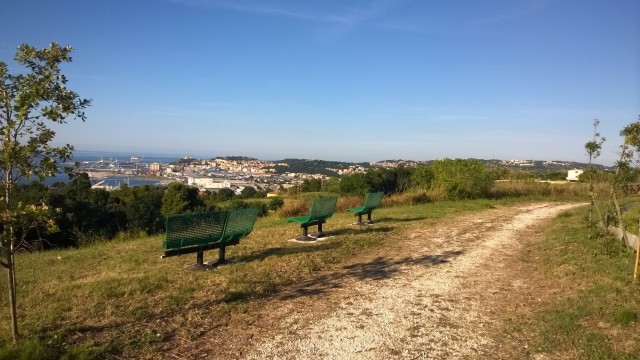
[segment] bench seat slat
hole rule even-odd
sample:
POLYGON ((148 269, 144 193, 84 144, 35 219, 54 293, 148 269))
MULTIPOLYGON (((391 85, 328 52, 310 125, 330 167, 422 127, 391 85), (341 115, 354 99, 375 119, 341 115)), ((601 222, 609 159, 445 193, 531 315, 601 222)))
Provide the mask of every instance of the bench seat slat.
POLYGON ((224 232, 222 238, 225 242, 238 240, 246 236, 251 233, 255 224, 259 210, 253 206, 248 208, 241 208, 230 210, 224 232))
POLYGON ((166 223, 164 249, 180 249, 184 247, 203 246, 215 242, 219 242, 222 238, 223 233, 228 214, 226 211, 213 211, 198 213, 173 215, 166 218, 166 223))
POLYGON ((162 258, 197 252, 197 264, 193 266, 198 269, 204 268, 202 259, 204 250, 220 249, 220 254, 217 264, 225 262, 224 255, 226 246, 237 245, 240 240, 251 233, 255 224, 259 211, 254 207, 237 209, 173 215, 166 217, 165 228, 164 252, 162 258))

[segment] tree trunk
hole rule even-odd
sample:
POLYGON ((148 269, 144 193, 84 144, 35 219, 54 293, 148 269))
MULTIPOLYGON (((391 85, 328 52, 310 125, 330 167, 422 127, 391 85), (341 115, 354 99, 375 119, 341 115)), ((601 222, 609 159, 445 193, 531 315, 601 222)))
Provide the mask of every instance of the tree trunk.
MULTIPOLYGON (((614 205, 618 219, 619 224, 622 231, 623 237, 623 241, 627 244, 627 237, 622 217, 621 209, 620 208, 616 193, 616 187, 617 179, 615 179, 611 187, 611 191, 609 201, 613 200, 614 205)), ((620 157, 616 170, 615 177, 618 178, 620 175, 620 163, 622 163, 626 157, 627 153, 628 146, 625 139, 621 150, 620 157)))
POLYGON ((14 344, 17 344, 19 335, 18 333, 17 312, 16 290, 15 273, 15 265, 13 253, 14 253, 13 242, 10 242, 7 248, 7 267, 8 283, 9 297, 11 320, 11 326, 13 341, 14 344))
MULTIPOLYGON (((15 250, 14 228, 10 227, 6 246, 7 258, 7 273, 8 279, 9 301, 11 320, 11 326, 13 341, 14 345, 18 343, 19 335, 18 330, 16 284, 15 263, 15 250)), ((5 204, 7 213, 11 209, 13 173, 13 168, 6 172, 5 187, 5 204)))
POLYGON ((627 236, 622 216, 621 210, 620 208, 615 191, 612 191, 612 196, 617 216, 619 220, 619 225, 623 235, 622 236, 622 240, 626 245, 628 242, 627 236))

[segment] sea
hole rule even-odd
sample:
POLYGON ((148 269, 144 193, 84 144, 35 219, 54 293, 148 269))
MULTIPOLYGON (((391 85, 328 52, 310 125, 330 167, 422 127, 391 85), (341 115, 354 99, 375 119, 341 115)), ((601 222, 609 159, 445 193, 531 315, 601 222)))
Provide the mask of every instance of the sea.
MULTIPOLYGON (((168 164, 188 155, 167 154, 153 153, 138 153, 128 152, 75 150, 72 158, 67 163, 97 162, 102 160, 112 162, 118 161, 119 163, 130 162, 132 157, 136 157, 140 163, 152 163, 157 162, 163 164, 168 164)), ((161 181, 141 177, 122 175, 113 175, 100 180, 104 180, 106 185, 114 187, 126 184, 130 186, 155 185, 160 185, 161 181)), ((42 184, 49 185, 59 182, 69 182, 68 174, 60 173, 52 177, 46 178, 42 184)), ((66 165, 62 164, 59 166, 62 168, 66 165)), ((196 158, 202 157, 190 156, 196 158)))
POLYGON ((168 164, 188 155, 167 154, 151 153, 120 152, 110 151, 101 151, 75 150, 73 157, 70 161, 75 162, 84 162, 82 161, 96 162, 101 160, 110 161, 127 162, 131 160, 131 157, 137 157, 140 162, 149 163, 157 162, 163 164, 168 164))

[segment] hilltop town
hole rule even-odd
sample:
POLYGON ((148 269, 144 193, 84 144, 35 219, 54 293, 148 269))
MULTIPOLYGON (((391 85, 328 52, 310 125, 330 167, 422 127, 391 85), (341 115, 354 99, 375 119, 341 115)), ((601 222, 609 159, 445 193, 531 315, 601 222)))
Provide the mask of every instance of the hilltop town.
MULTIPOLYGON (((178 181, 197 187, 203 191, 214 191, 224 188, 229 188, 239 193, 249 185, 259 191, 275 191, 300 185, 305 180, 315 179, 324 180, 330 178, 365 172, 374 168, 383 168, 412 167, 428 165, 433 161, 397 160, 387 160, 357 163, 334 161, 299 159, 287 159, 276 161, 267 161, 241 156, 229 156, 206 159, 199 159, 186 156, 169 163, 151 162, 143 162, 133 155, 129 161, 122 162, 112 161, 87 161, 79 165, 79 170, 89 173, 93 179, 98 181, 113 175, 122 175, 157 179, 163 183, 178 181)), ((574 169, 585 169, 588 164, 566 161, 512 160, 480 160, 489 166, 533 173, 541 175, 553 172, 564 172, 574 169)), ((110 188, 99 183, 96 187, 110 188)), ((603 166, 596 165, 601 169, 607 169, 603 166)))

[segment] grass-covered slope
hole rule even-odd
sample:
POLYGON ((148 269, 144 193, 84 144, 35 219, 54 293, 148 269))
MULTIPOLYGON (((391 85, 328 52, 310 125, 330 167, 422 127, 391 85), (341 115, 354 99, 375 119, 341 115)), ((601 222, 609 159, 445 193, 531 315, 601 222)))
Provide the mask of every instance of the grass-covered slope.
MULTIPOLYGON (((304 244, 287 241, 300 234, 300 228, 295 224, 286 224, 284 219, 273 215, 258 220, 252 234, 238 245, 227 249, 227 257, 238 262, 206 272, 187 272, 184 266, 195 262, 195 254, 162 259, 162 237, 112 241, 78 249, 57 250, 19 255, 17 260, 18 300, 21 331, 25 338, 40 338, 43 344, 64 353, 78 349, 90 349, 98 354, 127 354, 133 352, 140 355, 157 353, 171 339, 194 336, 201 328, 221 319, 228 319, 267 298, 279 289, 311 278, 320 271, 342 264, 364 252, 386 246, 398 246, 400 228, 426 225, 430 220, 491 207, 499 202, 483 201, 452 202, 407 206, 384 207, 375 211, 372 218, 382 220, 374 227, 360 228, 350 225, 355 220, 351 213, 337 212, 323 227, 334 236, 320 243, 304 244)), ((8 311, 1 311, 0 316, 0 337, 5 344, 10 338, 8 311)), ((6 305, 6 282, 0 282, 1 302, 6 305)), ((217 251, 205 252, 205 261, 217 258, 217 251)))
POLYGON ((529 298, 513 299, 521 302, 518 311, 510 315, 511 321, 507 323, 506 332, 501 341, 524 339, 533 346, 514 348, 510 349, 523 358, 533 358, 545 354, 542 358, 565 359, 640 359, 640 285, 632 281, 635 253, 613 239, 603 239, 589 240, 584 220, 587 211, 586 207, 564 213, 553 221, 543 234, 544 240, 527 249, 517 261, 521 262, 530 284, 529 298))
MULTIPOLYGON (((381 221, 376 226, 361 228, 352 226, 355 217, 351 213, 337 212, 323 227, 334 236, 317 244, 302 244, 288 241, 301 233, 299 227, 273 215, 259 219, 252 234, 237 246, 228 248, 227 257, 238 262, 210 271, 197 273, 185 271, 183 266, 195 262, 195 253, 162 260, 162 237, 117 240, 82 248, 18 255, 18 296, 20 328, 24 339, 30 339, 17 350, 0 346, 0 359, 27 358, 39 359, 119 357, 160 358, 168 346, 183 339, 198 339, 201 329, 211 329, 252 314, 256 307, 267 306, 272 297, 298 283, 313 279, 326 270, 336 269, 364 256, 402 245, 402 234, 415 228, 428 228, 433 221, 463 213, 480 211, 506 202, 479 200, 385 207, 374 211, 373 218, 381 221)), ((640 359, 640 286, 631 282, 635 254, 621 247, 605 246, 602 240, 587 240, 584 219, 586 207, 563 214, 541 233, 541 240, 526 248, 520 258, 513 260, 521 263, 524 275, 532 285, 532 294, 524 294, 517 311, 509 312, 504 334, 500 334, 505 353, 525 358, 545 354, 552 358, 619 359, 640 359), (529 347, 519 347, 519 339, 526 339, 529 347)), ((0 342, 7 344, 10 340, 8 308, 0 310, 0 342)), ((0 281, 0 303, 7 304, 6 281, 0 281)), ((205 260, 217 259, 217 251, 205 252, 205 260)))

